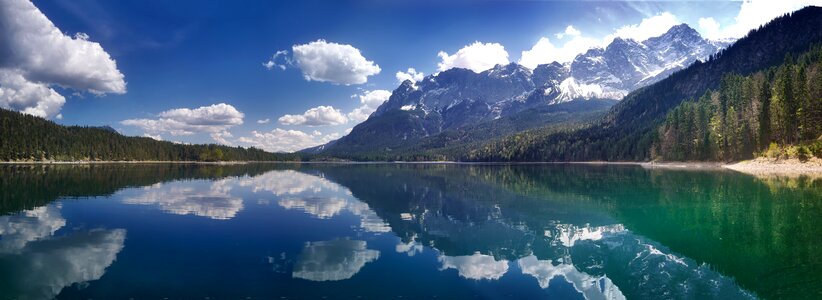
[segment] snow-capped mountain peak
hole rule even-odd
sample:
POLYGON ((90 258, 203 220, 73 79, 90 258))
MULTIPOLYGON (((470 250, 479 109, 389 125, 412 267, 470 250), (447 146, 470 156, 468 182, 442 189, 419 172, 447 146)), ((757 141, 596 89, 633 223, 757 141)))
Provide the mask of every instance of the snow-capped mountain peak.
POLYGON ((697 60, 703 60, 729 44, 703 39, 697 31, 685 24, 680 24, 672 27, 662 35, 642 41, 620 38, 616 38, 604 48, 593 48, 576 56, 572 62, 564 64, 556 62, 539 65, 532 70, 516 63, 500 64, 480 73, 468 69, 454 68, 430 75, 417 82, 404 81, 370 118, 407 116, 409 122, 415 124, 413 132, 402 132, 403 139, 413 134, 428 136, 448 129, 507 116, 541 105, 548 105, 581 99, 620 99, 635 89, 655 82, 678 70, 686 67, 697 60))

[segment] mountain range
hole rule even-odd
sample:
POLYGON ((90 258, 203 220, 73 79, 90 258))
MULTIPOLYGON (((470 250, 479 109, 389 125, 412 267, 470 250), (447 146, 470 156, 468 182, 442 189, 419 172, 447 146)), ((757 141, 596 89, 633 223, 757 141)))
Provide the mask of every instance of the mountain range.
MULTIPOLYGON (((304 150, 309 153, 324 153, 336 156, 348 156, 359 153, 392 150, 422 143, 450 130, 463 129, 475 124, 492 123, 503 118, 514 119, 521 113, 533 115, 532 110, 539 110, 551 105, 580 100, 619 100, 632 91, 653 83, 699 60, 705 60, 728 45, 729 41, 714 41, 703 38, 697 31, 684 23, 672 27, 662 35, 639 42, 631 39, 615 38, 606 48, 593 48, 579 55, 571 62, 563 64, 557 62, 539 65, 532 70, 516 63, 501 65, 479 73, 466 69, 454 68, 428 76, 417 82, 406 79, 366 121, 354 127, 350 134, 329 144, 304 150)), ((556 122, 545 118, 544 122, 530 122, 528 127, 519 126, 520 131, 556 122)), ((589 106, 602 112, 609 107, 589 106)), ((512 132, 499 132, 504 135, 512 132)), ((580 113, 589 111, 573 111, 580 113)))

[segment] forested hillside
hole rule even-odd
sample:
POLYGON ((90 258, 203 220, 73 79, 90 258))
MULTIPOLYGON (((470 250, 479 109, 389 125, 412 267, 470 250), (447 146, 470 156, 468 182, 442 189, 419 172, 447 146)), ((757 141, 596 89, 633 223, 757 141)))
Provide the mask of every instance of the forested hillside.
MULTIPOLYGON (((615 105, 603 120, 592 123, 584 129, 557 132, 553 130, 533 130, 514 135, 499 141, 492 142, 469 153, 464 159, 478 161, 588 161, 595 160, 618 161, 639 161, 653 159, 655 155, 666 157, 670 155, 657 152, 652 153, 652 149, 664 149, 655 146, 659 138, 658 130, 670 111, 688 99, 698 98, 710 90, 718 90, 726 75, 735 74, 747 77, 756 72, 781 64, 787 55, 795 56, 806 52, 816 45, 822 43, 822 7, 808 7, 791 14, 775 19, 762 27, 752 31, 733 45, 713 56, 706 62, 697 62, 684 70, 673 74, 664 80, 629 94, 619 104, 615 105)), ((721 159, 731 159, 753 155, 756 149, 742 149, 739 154, 721 154, 721 159)), ((797 128, 792 117, 788 116, 777 128, 797 128)), ((758 143, 756 148, 771 144, 769 140, 758 143)), ((720 159, 712 154, 704 159, 720 159)), ((795 142, 799 140, 791 138, 785 142, 795 142)), ((767 138, 782 138, 778 135, 767 138)))
POLYGON ((94 161, 106 160, 117 161, 268 161, 297 160, 297 155, 289 154, 269 153, 259 149, 210 145, 184 145, 142 137, 126 137, 110 129, 90 127, 63 126, 41 118, 0 108, 0 161, 39 161, 46 160, 69 161, 81 160, 94 161))
POLYGON ((795 59, 789 54, 782 65, 746 76, 732 74, 724 77, 718 90, 706 92, 698 101, 686 101, 669 113, 659 132, 652 154, 667 160, 733 160, 749 158, 756 153, 776 157, 797 157, 804 159, 812 155, 822 157, 822 141, 817 141, 822 133, 822 47, 818 46, 795 59))

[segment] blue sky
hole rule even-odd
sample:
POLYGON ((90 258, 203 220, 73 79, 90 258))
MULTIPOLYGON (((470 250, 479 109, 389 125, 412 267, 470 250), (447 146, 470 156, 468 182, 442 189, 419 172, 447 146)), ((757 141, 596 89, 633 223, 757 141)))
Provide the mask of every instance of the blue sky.
MULTIPOLYGON (((171 141, 256 146, 275 151, 290 151, 339 137, 361 119, 351 114, 356 108, 367 114, 390 93, 398 84, 397 72, 413 68, 427 75, 449 67, 468 67, 478 71, 497 62, 541 63, 569 57, 587 48, 604 44, 615 35, 639 39, 662 32, 675 23, 687 23, 710 38, 738 37, 749 28, 809 3, 805 1, 779 3, 703 2, 671 2, 441 1, 149 1, 35 0, 33 4, 65 37, 67 49, 49 49, 60 45, 17 45, 13 38, 42 32, 26 28, 31 22, 22 22, 5 34, 10 45, 0 50, 21 52, 19 60, 0 59, 0 105, 46 117, 68 125, 110 125, 126 135, 148 135, 171 141), (56 62, 66 53, 95 43, 102 48, 77 56, 81 67, 67 64, 62 71, 47 70, 24 53, 54 50, 56 62), (39 98, 25 98, 23 86, 30 86, 53 100, 47 109, 33 109, 39 98), (277 57, 270 69, 264 66, 279 50, 289 52, 277 57), (106 54, 91 62, 83 61, 88 53, 106 54), (356 65, 353 69, 341 64, 336 58, 356 65), (530 59, 520 61, 530 49, 530 59)), ((26 11, 28 0, 0 0, 5 18, 26 11)))

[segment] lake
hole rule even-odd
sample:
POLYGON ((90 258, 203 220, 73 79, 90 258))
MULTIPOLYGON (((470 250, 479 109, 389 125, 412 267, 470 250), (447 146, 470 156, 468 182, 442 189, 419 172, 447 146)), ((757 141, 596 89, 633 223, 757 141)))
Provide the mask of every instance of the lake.
POLYGON ((0 299, 290 299, 297 298, 360 299, 536 299, 729 299, 822 298, 822 178, 760 178, 728 171, 660 170, 618 165, 306 164, 188 165, 184 164, 107 165, 0 165, 0 299))

